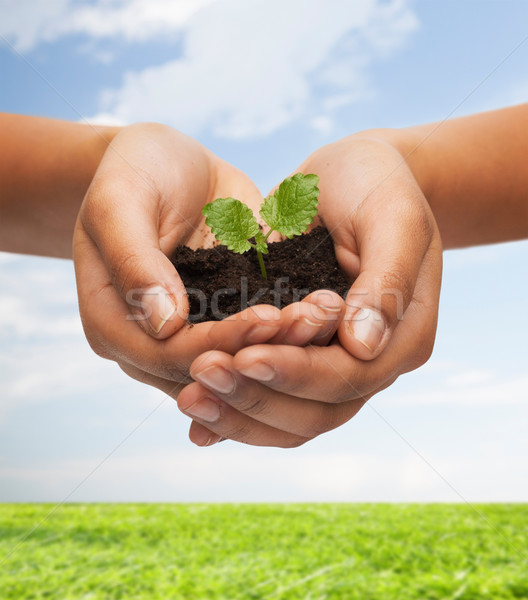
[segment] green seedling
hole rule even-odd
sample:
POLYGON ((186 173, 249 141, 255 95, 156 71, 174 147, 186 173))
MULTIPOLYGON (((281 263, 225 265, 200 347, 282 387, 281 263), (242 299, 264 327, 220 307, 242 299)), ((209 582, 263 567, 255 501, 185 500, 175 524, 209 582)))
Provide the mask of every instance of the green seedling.
POLYGON ((234 198, 219 198, 203 207, 202 214, 206 217, 205 221, 218 241, 234 252, 242 254, 252 248, 256 250, 262 276, 267 279, 267 274, 262 254, 268 254, 267 240, 272 232, 276 231, 288 238, 304 233, 317 213, 319 190, 317 186, 319 179, 318 175, 298 173, 285 179, 274 193, 266 198, 260 207, 259 215, 270 229, 265 234, 260 230, 256 217, 247 205, 234 198))

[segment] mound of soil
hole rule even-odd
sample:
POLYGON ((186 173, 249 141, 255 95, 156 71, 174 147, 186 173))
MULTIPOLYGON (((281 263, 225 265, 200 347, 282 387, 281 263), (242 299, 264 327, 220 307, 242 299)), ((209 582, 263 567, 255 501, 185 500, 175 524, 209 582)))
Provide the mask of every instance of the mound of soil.
POLYGON ((256 252, 251 250, 242 255, 233 253, 224 246, 193 250, 184 246, 178 247, 171 259, 186 287, 189 296, 190 308, 189 322, 194 323, 213 320, 217 321, 255 304, 270 304, 282 308, 303 298, 311 292, 320 289, 330 289, 344 297, 351 284, 341 270, 336 260, 332 238, 324 227, 316 227, 309 233, 279 242, 269 243, 269 254, 264 256, 268 279, 262 278, 256 252))

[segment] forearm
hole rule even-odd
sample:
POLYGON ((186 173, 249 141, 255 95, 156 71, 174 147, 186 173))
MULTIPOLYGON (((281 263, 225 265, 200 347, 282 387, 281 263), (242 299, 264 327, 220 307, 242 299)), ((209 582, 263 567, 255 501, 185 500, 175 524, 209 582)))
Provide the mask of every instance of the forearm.
POLYGON ((440 230, 445 249, 528 238, 528 103, 519 106, 401 130, 384 130, 377 133, 386 141, 394 145, 406 160, 431 206, 440 230))
POLYGON ((91 126, 62 121, 0 113, 0 251, 6 251, 69 258, 71 254, 71 247, 74 223, 83 198, 108 144, 120 129, 111 127, 91 126))

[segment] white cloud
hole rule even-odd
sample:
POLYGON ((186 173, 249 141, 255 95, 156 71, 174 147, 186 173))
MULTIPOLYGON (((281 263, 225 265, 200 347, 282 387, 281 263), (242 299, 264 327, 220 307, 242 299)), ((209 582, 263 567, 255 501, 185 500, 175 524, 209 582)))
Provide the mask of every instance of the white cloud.
POLYGON ((52 39, 56 36, 52 33, 60 23, 70 8, 71 0, 30 0, 26 2, 18 2, 11 0, 0 0, 0 34, 9 40, 21 52, 31 50, 38 42, 52 39))
POLYGON ((242 0, 226 0, 212 5, 190 19, 184 37, 182 57, 138 72, 127 72, 121 89, 105 91, 101 96, 101 119, 113 115, 121 122, 152 120, 168 123, 192 135, 207 130, 220 137, 239 139, 267 135, 296 120, 307 117, 317 129, 327 131, 333 110, 369 93, 366 69, 373 60, 400 46, 417 27, 417 19, 404 1, 397 0, 387 3, 371 0, 353 3, 331 0, 325 3, 295 0, 285 3, 279 0, 260 0, 249 3, 242 0))
POLYGON ((52 42, 66 35, 83 34, 96 39, 117 37, 139 42, 162 36, 169 38, 181 29, 196 12, 217 0, 130 0, 99 0, 94 3, 78 2, 71 0, 26 0, 22 2, 14 2, 10 0, 0 0, 0 33, 12 42, 19 51, 29 51, 42 42, 52 42))
POLYGON ((98 38, 119 36, 131 41, 144 41, 161 36, 169 36, 183 27, 194 14, 204 7, 213 4, 216 0, 150 0, 146 2, 142 0, 117 0, 109 1, 100 0, 94 5, 87 5, 73 8, 61 26, 57 28, 57 36, 61 33, 84 33, 90 36, 98 38))
POLYGON ((21 51, 33 50, 42 42, 53 42, 65 36, 82 35, 79 47, 99 61, 112 61, 112 49, 96 47, 97 40, 117 38, 135 42, 183 39, 182 56, 164 64, 126 73, 121 87, 101 93, 100 111, 89 120, 118 124, 144 120, 165 122, 191 135, 207 130, 216 136, 235 139, 267 135, 292 122, 303 118, 324 135, 331 131, 333 114, 338 108, 372 95, 367 70, 372 61, 385 58, 402 44, 417 27, 417 19, 407 0, 362 0, 358 2, 307 0, 165 0, 99 0, 93 3, 70 0, 33 0, 23 3, 0 0, 0 32, 21 51))

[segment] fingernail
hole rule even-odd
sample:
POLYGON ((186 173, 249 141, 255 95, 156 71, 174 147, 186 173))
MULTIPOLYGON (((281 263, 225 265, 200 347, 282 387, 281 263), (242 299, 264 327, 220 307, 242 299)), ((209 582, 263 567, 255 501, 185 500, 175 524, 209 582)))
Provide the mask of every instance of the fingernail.
POLYGON ((176 311, 177 306, 172 296, 165 289, 160 286, 154 286, 142 294, 141 301, 141 309, 152 330, 156 333, 160 332, 165 323, 171 319, 176 311))
POLYGON ((301 318, 293 324, 286 333, 284 341, 288 340, 289 343, 296 344, 305 344, 314 338, 320 331, 324 324, 323 322, 316 322, 306 318, 301 318))
POLYGON ((318 305, 320 308, 329 313, 337 313, 341 312, 341 307, 333 307, 322 305, 318 305))
POLYGON ((366 347, 369 351, 374 352, 381 342, 385 329, 385 323, 380 313, 368 308, 362 308, 348 323, 348 327, 350 332, 355 338, 358 341, 366 347))
POLYGON ((218 403, 211 399, 203 397, 188 408, 184 409, 185 413, 200 420, 212 423, 217 421, 220 417, 220 411, 218 403))
POLYGON ((270 365, 263 362, 259 361, 254 363, 249 366, 239 370, 239 372, 248 377, 255 380, 260 381, 270 381, 275 378, 276 372, 274 368, 270 365))
POLYGON ((222 367, 218 366, 212 366, 198 373, 193 378, 207 387, 218 393, 225 394, 229 394, 235 389, 235 381, 232 374, 222 367))
POLYGON ((217 434, 209 432, 207 429, 203 428, 198 432, 193 434, 192 442, 198 446, 202 447, 211 446, 219 441, 219 437, 217 434))

